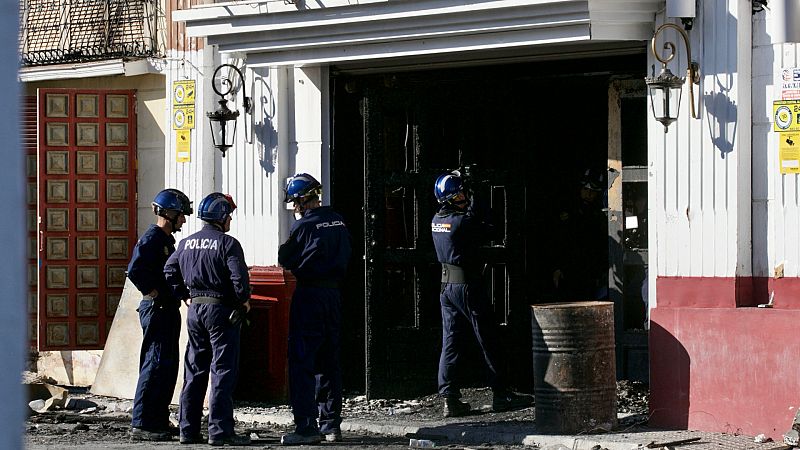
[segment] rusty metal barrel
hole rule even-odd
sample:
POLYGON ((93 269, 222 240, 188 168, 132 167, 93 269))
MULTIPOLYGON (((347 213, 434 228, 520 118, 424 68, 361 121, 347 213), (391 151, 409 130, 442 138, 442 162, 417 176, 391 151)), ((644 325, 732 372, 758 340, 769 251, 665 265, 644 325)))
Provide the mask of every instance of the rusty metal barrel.
POLYGON ((616 425, 616 381, 613 303, 596 301, 576 302, 532 305, 533 359, 535 406, 535 420, 538 431, 546 433, 574 434, 600 428, 609 429, 616 425))

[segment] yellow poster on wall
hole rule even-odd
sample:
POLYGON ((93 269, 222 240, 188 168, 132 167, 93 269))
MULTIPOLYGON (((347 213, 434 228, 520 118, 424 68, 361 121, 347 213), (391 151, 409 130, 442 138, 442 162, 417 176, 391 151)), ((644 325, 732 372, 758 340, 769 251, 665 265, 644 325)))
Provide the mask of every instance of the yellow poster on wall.
POLYGON ((173 106, 173 129, 178 130, 186 130, 195 128, 195 106, 173 106))
POLYGON ((180 81, 173 81, 173 105, 194 105, 195 101, 195 80, 184 80, 180 81))
POLYGON ((795 174, 800 173, 800 132, 796 133, 779 133, 779 147, 780 169, 781 173, 786 174, 795 174))
POLYGON ((191 130, 176 130, 176 162, 190 162, 191 136, 191 130))
POLYGON ((782 100, 773 102, 773 130, 777 132, 796 132, 800 131, 800 100, 782 100))
POLYGON ((173 107, 172 121, 173 129, 178 130, 195 129, 195 80, 173 81, 172 101, 173 107))

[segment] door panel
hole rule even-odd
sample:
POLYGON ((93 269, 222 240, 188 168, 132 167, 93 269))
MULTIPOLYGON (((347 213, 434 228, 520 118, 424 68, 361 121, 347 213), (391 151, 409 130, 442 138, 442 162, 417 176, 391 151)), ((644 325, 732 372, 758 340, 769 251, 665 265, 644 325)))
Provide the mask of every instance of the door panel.
MULTIPOLYGON (((441 91, 442 86, 383 86, 368 88, 362 100, 365 170, 365 251, 367 396, 372 397, 408 397, 435 392, 437 367, 441 345, 441 319, 439 301, 441 268, 436 258, 430 231, 430 222, 437 207, 432 191, 433 182, 440 173, 476 162, 475 196, 498 227, 497 237, 482 248, 482 257, 487 264, 484 279, 492 301, 504 346, 516 365, 529 359, 529 322, 522 280, 525 272, 523 225, 525 209, 507 207, 513 202, 524 203, 525 185, 519 170, 513 168, 513 158, 491 158, 477 146, 458 146, 470 122, 462 111, 468 110, 453 100, 453 92, 441 91)), ((474 339, 467 339, 462 369, 464 385, 482 384, 485 370, 474 339)))
POLYGON ((136 131, 135 96, 133 91, 39 89, 38 94, 39 142, 38 165, 39 267, 38 271, 39 293, 39 350, 102 349, 124 285, 126 267, 136 240, 136 131))

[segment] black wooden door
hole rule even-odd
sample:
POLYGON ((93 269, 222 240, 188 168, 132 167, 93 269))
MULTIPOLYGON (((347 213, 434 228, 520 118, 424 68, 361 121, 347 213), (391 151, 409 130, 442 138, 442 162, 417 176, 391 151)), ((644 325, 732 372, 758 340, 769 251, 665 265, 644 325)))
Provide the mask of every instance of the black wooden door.
MULTIPOLYGON (((508 208, 509 204, 524 205, 525 177, 514 166, 515 157, 488 158, 485 152, 475 150, 468 144, 470 131, 486 129, 473 127, 463 115, 464 107, 457 99, 459 86, 409 83, 406 87, 378 84, 364 90, 361 108, 364 131, 364 199, 366 391, 370 398, 407 397, 435 392, 441 339, 441 318, 439 304, 440 266, 436 260, 429 226, 437 207, 433 194, 433 182, 439 174, 464 165, 475 164, 475 196, 499 230, 496 236, 484 243, 483 255, 487 265, 483 274, 493 302, 505 349, 514 366, 509 372, 519 377, 523 385, 530 376, 530 329, 524 283, 525 255, 524 208, 508 208)), ((482 358, 473 345, 467 348, 464 362, 465 384, 482 384, 482 358)))

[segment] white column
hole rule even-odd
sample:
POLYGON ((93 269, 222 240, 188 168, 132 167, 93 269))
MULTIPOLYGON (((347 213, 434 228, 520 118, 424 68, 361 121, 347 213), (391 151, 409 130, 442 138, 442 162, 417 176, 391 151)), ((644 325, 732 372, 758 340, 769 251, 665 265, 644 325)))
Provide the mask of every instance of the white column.
MULTIPOLYGON (((325 188, 329 188, 329 151, 327 99, 328 91, 328 71, 326 67, 304 67, 293 69, 293 76, 291 89, 293 110, 290 115, 292 130, 290 130, 290 155, 294 151, 294 172, 303 172, 311 174, 319 180, 325 188)), ((323 192, 323 202, 327 204, 327 198, 323 192)))

